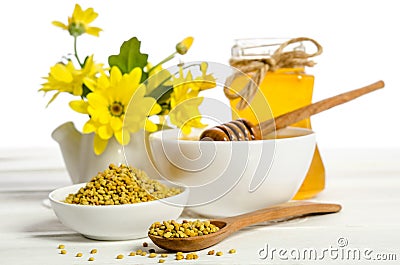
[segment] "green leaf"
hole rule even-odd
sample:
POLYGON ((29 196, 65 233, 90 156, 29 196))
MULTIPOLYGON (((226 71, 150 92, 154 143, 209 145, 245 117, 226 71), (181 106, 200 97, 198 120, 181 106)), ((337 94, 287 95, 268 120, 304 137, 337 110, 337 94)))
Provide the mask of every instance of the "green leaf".
MULTIPOLYGON (((127 41, 124 41, 120 48, 120 53, 117 55, 113 55, 109 56, 108 60, 110 67, 116 66, 120 69, 123 74, 128 73, 135 68, 138 67, 142 69, 147 65, 148 54, 141 54, 140 49, 141 42, 135 37, 134 37, 127 41)), ((142 82, 147 78, 147 74, 143 72, 142 82)))

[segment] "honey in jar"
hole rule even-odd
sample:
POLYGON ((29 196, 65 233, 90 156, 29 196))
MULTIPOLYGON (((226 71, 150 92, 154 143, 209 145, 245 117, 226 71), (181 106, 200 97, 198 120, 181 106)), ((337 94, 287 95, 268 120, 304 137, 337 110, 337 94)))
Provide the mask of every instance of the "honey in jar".
MULTIPOLYGON (((314 84, 314 76, 305 73, 305 66, 311 66, 308 58, 319 54, 323 49, 313 40, 306 38, 299 38, 286 41, 274 39, 258 39, 238 40, 236 44, 232 49, 232 56, 231 65, 236 67, 240 70, 240 66, 247 65, 255 61, 258 63, 264 63, 268 69, 262 77, 258 76, 259 81, 258 88, 247 102, 247 106, 243 108, 239 103, 243 99, 239 97, 235 99, 228 96, 234 116, 248 119, 255 124, 291 111, 304 106, 311 104, 314 84), (280 67, 274 67, 277 65, 266 65, 271 62, 280 64, 279 59, 286 60, 281 58, 288 54, 284 49, 294 44, 296 46, 289 51, 294 56, 306 57, 302 64, 295 60, 292 62, 282 63, 280 67), (305 53, 305 47, 302 42, 310 40, 317 45, 318 52, 312 55, 305 53)), ((324 189, 325 185, 325 171, 318 147, 316 147, 312 162, 304 181, 299 190, 293 199, 305 199, 312 198, 324 189)), ((230 87, 237 91, 246 86, 247 78, 239 77, 231 83, 230 87)), ((311 128, 310 119, 306 119, 290 126, 307 128, 311 128)), ((254 79, 254 75, 260 74, 253 70, 249 72, 243 71, 254 79)), ((241 69, 251 69, 251 67, 241 69)))

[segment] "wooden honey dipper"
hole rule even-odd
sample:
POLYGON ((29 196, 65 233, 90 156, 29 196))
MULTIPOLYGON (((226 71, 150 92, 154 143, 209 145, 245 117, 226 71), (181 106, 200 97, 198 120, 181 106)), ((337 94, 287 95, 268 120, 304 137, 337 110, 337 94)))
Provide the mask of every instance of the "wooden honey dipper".
POLYGON ((363 95, 384 87, 384 81, 379 81, 367 86, 344 93, 328 98, 284 114, 272 119, 267 120, 256 125, 254 125, 246 119, 240 119, 228 122, 206 130, 200 135, 200 140, 229 141, 237 141, 260 140, 266 138, 266 136, 275 130, 279 130, 309 117, 313 115, 329 109, 333 107, 350 101, 363 95))

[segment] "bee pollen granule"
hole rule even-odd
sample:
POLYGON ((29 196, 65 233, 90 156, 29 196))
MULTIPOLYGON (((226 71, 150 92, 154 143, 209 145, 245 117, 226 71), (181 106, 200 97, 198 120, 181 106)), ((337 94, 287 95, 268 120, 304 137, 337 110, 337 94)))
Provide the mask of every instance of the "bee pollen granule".
POLYGON ((69 194, 64 201, 71 204, 90 205, 112 205, 131 204, 161 199, 176 195, 182 192, 180 188, 169 187, 156 180, 150 179, 144 171, 124 165, 117 166, 111 163, 108 168, 102 172, 100 172, 87 183, 85 187, 80 188, 75 194, 69 194))

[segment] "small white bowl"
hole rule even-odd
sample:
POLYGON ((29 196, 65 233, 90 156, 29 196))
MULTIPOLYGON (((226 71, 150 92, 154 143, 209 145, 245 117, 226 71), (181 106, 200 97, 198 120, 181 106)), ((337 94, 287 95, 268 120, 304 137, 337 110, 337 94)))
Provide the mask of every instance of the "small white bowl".
POLYGON ((212 141, 179 140, 181 135, 178 129, 160 131, 150 135, 150 144, 152 156, 155 165, 163 177, 176 184, 189 186, 190 190, 188 205, 192 211, 202 215, 213 217, 223 217, 236 215, 260 209, 272 205, 289 201, 297 192, 305 177, 313 157, 316 141, 315 133, 308 129, 290 127, 278 131, 278 136, 287 138, 253 141, 234 141, 230 142, 212 141))
MULTIPOLYGON (((63 202, 68 195, 77 192, 79 188, 84 187, 87 183, 82 183, 57 189, 49 194, 49 199, 53 210, 58 218, 64 225, 89 238, 99 240, 128 240, 146 237, 149 228, 153 222, 173 219, 177 219, 181 214, 188 199, 189 191, 186 187, 178 187, 184 190, 180 194, 163 199, 132 204, 117 205, 99 206, 70 204, 63 202)), ((173 185, 162 182, 170 187, 175 185, 173 185)))

